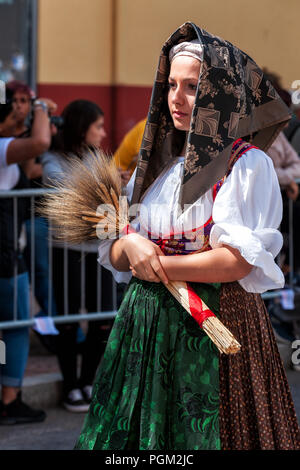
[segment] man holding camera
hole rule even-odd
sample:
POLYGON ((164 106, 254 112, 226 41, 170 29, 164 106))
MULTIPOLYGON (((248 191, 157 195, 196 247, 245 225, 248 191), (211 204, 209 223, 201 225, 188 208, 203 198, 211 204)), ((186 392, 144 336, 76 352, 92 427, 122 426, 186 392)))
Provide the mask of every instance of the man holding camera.
MULTIPOLYGON (((33 101, 33 120, 30 135, 25 138, 14 138, 17 124, 17 114, 13 102, 13 93, 7 89, 6 98, 6 104, 0 105, 0 190, 20 189, 27 186, 27 180, 19 164, 25 161, 36 157, 46 151, 50 147, 51 137, 49 115, 56 110, 56 104, 48 99, 41 99, 33 101)), ((17 320, 29 320, 29 280, 26 266, 20 249, 15 247, 14 232, 14 215, 12 198, 0 198, 0 321, 8 321, 13 320, 14 303, 14 280, 16 274, 17 290, 17 320)), ((0 366, 0 383, 2 387, 2 400, 0 404, 0 424, 13 424, 43 421, 46 416, 43 410, 34 410, 23 402, 21 396, 21 388, 28 357, 29 347, 29 327, 3 329, 3 338, 6 348, 6 364, 0 366)), ((17 239, 19 240, 22 224, 27 214, 22 199, 18 199, 17 222, 17 239)))

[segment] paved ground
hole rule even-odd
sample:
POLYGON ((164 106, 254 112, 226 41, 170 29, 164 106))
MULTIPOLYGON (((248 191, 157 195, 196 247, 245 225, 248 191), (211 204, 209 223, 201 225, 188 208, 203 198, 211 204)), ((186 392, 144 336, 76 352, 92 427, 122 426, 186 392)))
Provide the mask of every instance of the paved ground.
MULTIPOLYGON (((84 420, 84 414, 78 414, 70 413, 59 407, 47 409, 47 418, 44 423, 13 426, 0 426, 0 450, 72 450, 79 434, 84 420)), ((294 400, 298 418, 300 423, 300 372, 296 372, 287 370, 287 374, 294 400)))
POLYGON ((62 408, 58 407, 46 410, 47 416, 46 420, 42 423, 10 426, 0 426, 0 450, 72 450, 79 434, 83 423, 84 414, 69 413, 62 408))

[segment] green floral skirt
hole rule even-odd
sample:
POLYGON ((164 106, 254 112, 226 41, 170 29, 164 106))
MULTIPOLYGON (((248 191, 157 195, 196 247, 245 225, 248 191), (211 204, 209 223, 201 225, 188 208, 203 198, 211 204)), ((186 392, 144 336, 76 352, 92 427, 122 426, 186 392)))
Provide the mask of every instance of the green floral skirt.
MULTIPOLYGON (((181 450, 220 449, 219 414, 219 355, 217 349, 195 321, 178 303, 163 285, 134 279, 129 284, 109 338, 103 359, 94 382, 92 402, 76 445, 75 449, 122 450, 129 449, 152 450, 181 450)), ((195 283, 191 285, 210 308, 218 315, 219 309, 220 284, 203 284, 195 283)))

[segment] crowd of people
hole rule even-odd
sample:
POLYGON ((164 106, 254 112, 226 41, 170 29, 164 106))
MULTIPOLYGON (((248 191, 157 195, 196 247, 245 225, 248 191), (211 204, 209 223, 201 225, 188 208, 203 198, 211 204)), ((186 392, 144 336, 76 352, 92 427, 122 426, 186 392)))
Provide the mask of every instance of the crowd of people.
MULTIPOLYGON (((57 112, 57 105, 49 98, 37 98, 26 84, 16 81, 6 84, 6 104, 0 106, 0 191, 17 189, 46 187, 53 182, 62 180, 68 168, 68 160, 80 157, 88 150, 99 148, 106 135, 104 113, 98 104, 82 99, 75 100, 65 107, 59 120, 48 119, 57 112)), ((35 277, 34 294, 40 309, 36 316, 54 316, 80 312, 82 305, 82 276, 81 272, 82 252, 81 246, 72 246, 67 253, 67 272, 64 268, 66 257, 65 249, 54 241, 53 252, 53 285, 49 284, 49 270, 48 247, 49 232, 48 221, 35 210, 33 218, 27 198, 18 199, 17 224, 18 248, 14 243, 14 219, 12 198, 0 198, 0 321, 12 321, 14 296, 14 278, 17 277, 17 320, 27 320, 30 316, 29 308, 30 276, 33 268, 35 277), (23 249, 19 243, 21 234, 25 229, 27 244, 23 249), (35 248, 34 265, 32 269, 31 239, 33 235, 35 248)), ((63 379, 63 405, 68 411, 87 412, 92 399, 92 386, 113 322, 88 321, 88 326, 80 352, 82 356, 80 376, 77 375, 78 335, 82 332, 78 323, 60 323, 56 326, 60 334, 51 338, 51 347, 57 356, 63 379)), ((21 389, 29 353, 29 327, 2 330, 2 337, 6 347, 6 364, 0 366, 0 382, 2 393, 0 404, 0 424, 43 421, 46 416, 45 411, 33 409, 23 402, 21 389)), ((292 199, 294 203, 294 229, 296 237, 299 232, 299 189, 297 181, 300 177, 300 116, 293 104, 289 93, 281 87, 278 77, 265 71, 277 91, 294 114, 288 126, 280 133, 267 152, 273 162, 282 193, 284 208, 281 229, 283 234, 288 234, 288 200, 292 199)), ((85 246, 85 267, 84 294, 86 312, 113 311, 112 273, 97 264, 97 243, 90 243, 85 246), (102 294, 99 301, 99 289, 102 294)), ((137 123, 123 139, 113 158, 120 171, 122 183, 126 187, 135 169, 146 123, 146 118, 137 123)), ((289 274, 288 247, 285 242, 280 266, 285 275, 289 274)), ((294 245, 294 262, 295 276, 300 279, 300 260, 299 245, 294 245)))

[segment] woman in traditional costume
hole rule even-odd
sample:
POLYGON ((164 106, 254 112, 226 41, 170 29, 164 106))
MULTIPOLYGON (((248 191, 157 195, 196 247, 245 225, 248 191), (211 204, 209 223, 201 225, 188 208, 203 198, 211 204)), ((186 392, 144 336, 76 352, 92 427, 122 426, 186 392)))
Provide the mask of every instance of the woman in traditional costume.
POLYGON ((115 241, 100 241, 100 263, 112 271, 117 281, 130 281, 108 342, 103 360, 94 383, 92 401, 76 449, 200 450, 209 449, 300 449, 300 433, 290 392, 267 312, 259 293, 284 286, 284 276, 274 261, 282 245, 282 236, 277 230, 283 213, 279 186, 271 161, 264 152, 290 118, 288 110, 254 61, 233 45, 188 22, 178 29, 167 41, 162 48, 146 126, 136 171, 127 187, 131 208, 140 203, 138 214, 132 219, 131 226, 135 231, 115 241), (241 344, 241 351, 233 355, 221 354, 203 330, 166 289, 167 280, 186 280, 241 344))

